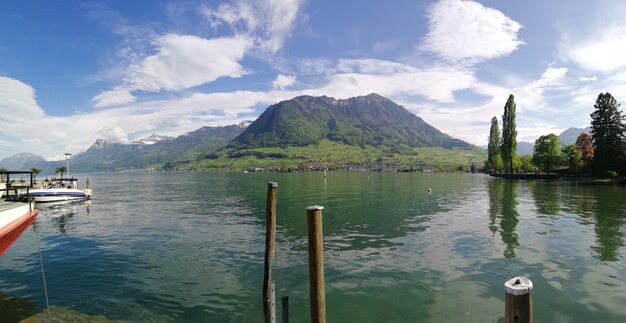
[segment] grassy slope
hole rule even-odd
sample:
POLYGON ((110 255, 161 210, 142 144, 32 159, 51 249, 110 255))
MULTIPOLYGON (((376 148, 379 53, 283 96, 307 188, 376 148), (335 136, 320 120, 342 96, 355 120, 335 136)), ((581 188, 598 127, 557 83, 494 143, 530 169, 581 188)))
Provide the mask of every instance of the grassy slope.
POLYGON ((228 154, 234 152, 230 149, 221 150, 217 154, 218 158, 199 161, 183 165, 179 168, 190 169, 201 169, 220 168, 226 166, 236 169, 242 169, 246 167, 293 167, 305 163, 356 163, 379 162, 387 164, 398 163, 417 165, 443 165, 452 166, 476 164, 481 166, 486 158, 486 150, 477 148, 469 149, 445 149, 437 147, 420 147, 412 148, 405 146, 392 150, 382 147, 367 146, 363 149, 357 146, 349 145, 324 139, 320 143, 301 147, 291 146, 284 148, 275 147, 269 148, 255 148, 239 150, 239 153, 244 152, 259 153, 272 156, 281 155, 285 158, 257 158, 257 156, 251 155, 235 158, 229 158, 228 154))

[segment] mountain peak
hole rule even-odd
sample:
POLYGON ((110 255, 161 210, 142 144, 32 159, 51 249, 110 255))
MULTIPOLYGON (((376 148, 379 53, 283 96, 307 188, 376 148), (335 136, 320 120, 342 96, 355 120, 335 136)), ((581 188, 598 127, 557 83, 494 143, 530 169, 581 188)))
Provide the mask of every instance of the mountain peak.
POLYGON ((241 122, 237 125, 241 128, 244 129, 248 127, 249 125, 253 123, 253 121, 249 120, 245 120, 241 122))
POLYGON ((267 147, 292 145, 301 146, 316 144, 325 139, 363 147, 366 145, 396 147, 402 144, 410 147, 427 146, 439 146, 444 148, 461 147, 471 147, 470 144, 444 134, 398 104, 377 94, 373 93, 368 95, 340 100, 325 96, 318 97, 308 96, 299 96, 290 100, 282 101, 267 108, 265 112, 240 135, 235 139, 234 144, 246 147, 267 147))
POLYGON ((165 136, 156 134, 153 134, 146 138, 145 138, 132 142, 134 144, 152 145, 158 142, 163 141, 173 140, 174 138, 169 136, 165 136))
POLYGON ((97 139, 95 142, 87 151, 101 150, 102 149, 112 146, 113 144, 112 142, 106 139, 97 139))

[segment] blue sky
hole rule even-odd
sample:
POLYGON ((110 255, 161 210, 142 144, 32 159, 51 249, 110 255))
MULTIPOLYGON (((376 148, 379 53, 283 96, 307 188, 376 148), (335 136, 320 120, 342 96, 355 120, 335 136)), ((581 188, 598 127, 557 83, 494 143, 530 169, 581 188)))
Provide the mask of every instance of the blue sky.
POLYGON ((596 96, 609 90, 620 103, 626 96, 626 4, 621 1, 494 0, 488 1, 334 1, 278 0, 193 1, 33 1, 7 0, 0 4, 0 159, 25 150, 52 159, 83 151, 99 138, 126 143, 155 134, 176 136, 203 126, 225 125, 255 119, 268 105, 300 95, 325 95, 341 99, 375 92, 394 100, 442 131, 476 145, 486 144, 491 116, 501 117, 509 92, 516 96, 518 141, 532 141, 541 135, 588 125, 596 96))

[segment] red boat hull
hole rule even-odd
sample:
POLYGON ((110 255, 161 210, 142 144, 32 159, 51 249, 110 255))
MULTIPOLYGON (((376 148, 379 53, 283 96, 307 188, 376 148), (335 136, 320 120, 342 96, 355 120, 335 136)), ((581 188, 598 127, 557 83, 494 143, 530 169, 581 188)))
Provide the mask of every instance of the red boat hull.
POLYGON ((2 256, 5 252, 23 233, 28 227, 32 223, 39 212, 36 208, 35 210, 31 211, 16 219, 10 223, 0 229, 0 256, 2 256))

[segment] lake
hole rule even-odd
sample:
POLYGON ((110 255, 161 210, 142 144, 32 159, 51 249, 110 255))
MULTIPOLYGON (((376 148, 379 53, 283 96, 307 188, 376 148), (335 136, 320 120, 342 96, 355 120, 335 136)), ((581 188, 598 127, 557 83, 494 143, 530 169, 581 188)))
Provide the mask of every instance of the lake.
POLYGON ((458 174, 329 172, 326 181, 322 173, 284 173, 200 172, 194 173, 81 174, 81 184, 88 175, 94 192, 93 201, 43 207, 35 223, 0 259, 0 311, 7 321, 17 320, 41 312, 46 306, 37 245, 39 237, 50 305, 81 313, 120 321, 189 322, 262 322, 262 295, 267 181, 279 182, 274 276, 279 313, 281 296, 289 295, 291 322, 309 321, 306 206, 323 205, 327 321, 334 322, 502 322, 504 314, 504 282, 515 275, 532 279, 534 316, 536 322, 626 322, 626 267, 624 241, 626 225, 626 187, 610 185, 586 185, 569 182, 508 181, 479 174, 458 174))

